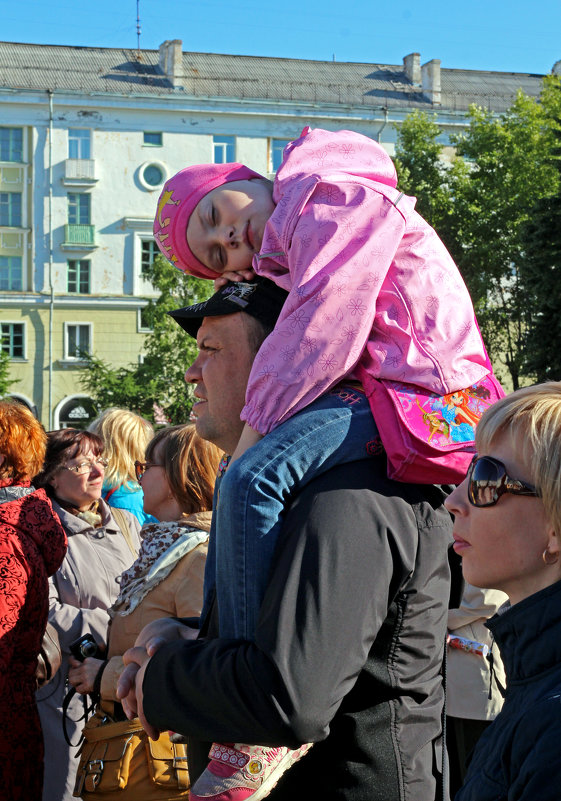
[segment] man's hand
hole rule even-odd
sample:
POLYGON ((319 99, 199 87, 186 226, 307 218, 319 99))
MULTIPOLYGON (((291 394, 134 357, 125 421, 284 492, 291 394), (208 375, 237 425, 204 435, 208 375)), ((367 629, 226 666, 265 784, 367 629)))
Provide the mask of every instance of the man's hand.
POLYGON ((142 682, 146 666, 149 660, 163 644, 177 640, 195 640, 198 635, 198 630, 190 628, 176 620, 168 618, 163 618, 152 622, 143 628, 138 636, 134 647, 127 650, 123 656, 125 667, 119 679, 116 691, 117 696, 121 701, 125 713, 129 719, 139 716, 143 726, 152 739, 157 739, 157 731, 143 718, 142 703, 142 682))
POLYGON ((252 281, 256 275, 252 268, 247 270, 233 271, 226 271, 219 277, 214 280, 214 287, 215 291, 226 285, 230 281, 236 282, 247 281, 252 281))
POLYGON ((70 668, 68 672, 68 679, 71 685, 76 689, 78 693, 84 694, 93 692, 95 680, 100 669, 105 661, 89 657, 82 662, 79 661, 70 655, 69 660, 70 668))

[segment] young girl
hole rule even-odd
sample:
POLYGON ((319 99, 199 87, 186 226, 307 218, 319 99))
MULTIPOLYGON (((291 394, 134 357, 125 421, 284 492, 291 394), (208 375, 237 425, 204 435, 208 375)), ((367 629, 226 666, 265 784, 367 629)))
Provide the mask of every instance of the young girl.
POLYGON ((249 380, 242 420, 247 424, 221 486, 217 517, 216 591, 219 602, 221 636, 252 639, 280 524, 279 515, 292 491, 335 463, 349 462, 376 450, 377 431, 384 447, 391 477, 424 483, 451 483, 463 478, 474 446, 466 426, 458 442, 458 431, 442 413, 447 403, 439 400, 463 389, 474 418, 503 393, 496 382, 478 329, 469 295, 455 264, 432 228, 414 211, 414 200, 397 191, 394 165, 379 144, 357 133, 307 130, 287 147, 274 184, 240 164, 188 166, 167 182, 159 201, 154 231, 160 249, 176 267, 201 278, 249 280, 254 272, 269 278, 289 293, 275 328, 259 350, 249 380), (342 379, 361 382, 341 390, 342 379), (322 447, 322 460, 316 458, 318 437, 322 447))

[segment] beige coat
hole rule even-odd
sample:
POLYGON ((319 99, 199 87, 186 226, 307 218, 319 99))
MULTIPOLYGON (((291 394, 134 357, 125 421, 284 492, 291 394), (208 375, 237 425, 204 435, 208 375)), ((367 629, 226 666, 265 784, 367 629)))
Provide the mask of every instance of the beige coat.
POLYGON ((122 654, 133 645, 142 628, 152 621, 164 617, 182 617, 199 616, 202 607, 204 570, 208 546, 206 542, 199 545, 182 558, 167 577, 146 595, 136 609, 127 615, 120 615, 117 607, 109 631, 108 663, 102 675, 101 688, 102 699, 117 701, 116 688, 123 666, 122 654))
MULTIPOLYGON (((491 681, 489 662, 486 658, 455 649, 447 648, 447 716, 473 720, 493 720, 502 708, 503 700, 495 680, 491 681), (491 684, 491 698, 489 698, 489 688, 491 684)), ((506 684, 504 669, 498 648, 493 642, 490 632, 484 625, 485 621, 494 615, 500 606, 508 600, 506 594, 500 591, 476 588, 466 582, 460 608, 448 610, 448 628, 451 633, 492 646, 495 673, 502 686, 506 684)))

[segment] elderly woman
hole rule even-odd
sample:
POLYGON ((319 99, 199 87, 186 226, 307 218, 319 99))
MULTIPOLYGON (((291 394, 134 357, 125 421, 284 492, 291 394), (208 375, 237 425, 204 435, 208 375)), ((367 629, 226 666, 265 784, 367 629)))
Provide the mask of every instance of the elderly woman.
POLYGON ((48 607, 48 579, 60 566, 66 550, 66 535, 44 491, 34 489, 29 479, 42 468, 46 444, 46 435, 41 425, 23 404, 3 399, 0 403, 0 719, 3 724, 0 728, 0 784, 2 797, 12 801, 37 799, 41 796, 43 777, 43 741, 35 697, 37 659, 47 621, 48 607))
POLYGON ((445 505, 454 516, 454 548, 462 557, 464 578, 473 585, 501 590, 507 594, 510 602, 487 623, 499 647, 506 669, 507 687, 503 709, 478 742, 463 785, 455 801, 557 801, 561 796, 561 541, 561 382, 552 382, 519 390, 494 404, 480 419, 476 433, 477 452, 465 480, 449 497, 445 505))
MULTIPOLYGON (((62 719, 62 703, 68 689, 67 680, 69 645, 85 633, 91 633, 99 644, 104 646, 109 618, 108 609, 118 596, 119 588, 117 577, 133 563, 140 547, 139 524, 135 516, 125 511, 111 509, 101 498, 106 462, 103 456, 103 442, 94 433, 73 429, 66 429, 49 433, 44 468, 34 481, 37 485, 45 488, 68 536, 68 552, 59 570, 49 581, 49 620, 58 631, 63 655, 61 668, 52 683, 38 692, 37 698, 45 742, 45 766, 44 801, 71 801, 77 764, 76 749, 68 746, 63 736, 62 719)), ((79 696, 75 696, 69 705, 66 724, 71 743, 78 743, 82 727, 83 705, 79 696)))
MULTIPOLYGON (((100 726, 95 733, 96 742, 104 749, 103 724, 126 719, 116 694, 117 683, 124 668, 122 654, 135 643, 136 637, 146 624, 163 617, 191 617, 200 615, 203 593, 203 579, 211 517, 214 481, 222 453, 212 444, 203 440, 196 434, 194 424, 166 427, 158 432, 148 445, 144 462, 137 462, 137 475, 144 491, 144 509, 159 519, 159 523, 145 525, 142 530, 142 546, 138 559, 121 577, 119 597, 110 611, 112 620, 109 635, 107 662, 90 657, 81 663, 71 658, 70 682, 82 693, 91 692, 95 685, 100 686, 101 701, 97 716, 87 726, 100 726)), ((183 747, 173 766, 174 750, 166 732, 158 740, 159 754, 171 764, 159 783, 149 776, 147 736, 143 733, 130 762, 128 786, 120 791, 124 797, 140 801, 148 801, 187 798, 189 786, 183 747)), ((94 798, 87 790, 91 783, 91 754, 81 764, 76 789, 82 798, 94 798)), ((106 778, 101 774, 100 791, 106 778)))
POLYGON ((106 409, 87 429, 100 437, 104 444, 104 456, 107 461, 102 494, 103 499, 112 507, 124 509, 134 514, 142 525, 147 522, 155 522, 154 518, 143 510, 143 494, 135 474, 135 462, 143 459, 148 444, 154 433, 151 423, 133 412, 118 408, 106 409))

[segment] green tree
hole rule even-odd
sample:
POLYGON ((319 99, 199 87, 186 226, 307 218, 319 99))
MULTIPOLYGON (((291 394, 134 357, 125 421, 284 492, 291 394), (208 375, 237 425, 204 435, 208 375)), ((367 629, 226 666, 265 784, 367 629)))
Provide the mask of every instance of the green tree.
POLYGON ((543 105, 552 122, 554 142, 549 158, 550 162, 558 174, 558 182, 556 191, 538 201, 523 232, 524 257, 521 264, 521 274, 526 292, 531 301, 532 314, 527 335, 523 371, 539 381, 550 380, 561 380, 561 84, 549 78, 543 96, 543 105))
POLYGON ((559 179, 558 173, 548 157, 553 143, 553 113, 557 100, 554 88, 560 79, 549 77, 545 80, 541 103, 520 93, 507 113, 498 116, 477 107, 470 108, 467 131, 451 139, 457 154, 450 165, 442 161, 442 146, 438 141, 441 132, 435 122, 425 114, 416 112, 408 116, 399 131, 396 159, 401 189, 418 197, 417 209, 436 229, 457 263, 471 294, 484 339, 499 375, 502 368, 508 370, 514 387, 518 386, 525 362, 525 345, 533 314, 535 294, 529 292, 522 271, 525 248, 523 233, 536 203, 542 198, 556 192, 559 179))
POLYGON ((532 304, 527 292, 521 271, 524 252, 523 231, 538 200, 556 190, 558 177, 548 158, 552 143, 552 125, 542 105, 520 92, 508 112, 498 117, 480 108, 474 107, 470 110, 468 129, 464 134, 455 138, 457 153, 471 164, 469 178, 457 188, 454 205, 458 247, 454 255, 472 296, 484 338, 496 365, 501 363, 508 369, 514 389, 518 387, 523 368, 525 343, 532 315, 532 304))
POLYGON ((18 381, 14 379, 10 379, 9 376, 10 359, 8 354, 4 351, 0 349, 0 397, 4 397, 8 392, 11 386, 18 381))
POLYGON ((174 267, 159 254, 145 274, 160 294, 155 300, 151 300, 143 312, 143 322, 152 330, 147 336, 143 347, 144 357, 143 363, 122 368, 114 368, 94 355, 86 357, 88 365, 80 380, 82 386, 101 409, 118 406, 131 409, 151 420, 158 419, 162 413, 172 423, 187 422, 193 401, 191 388, 186 385, 183 376, 188 365, 196 358, 197 350, 195 342, 169 316, 166 312, 206 300, 213 292, 212 282, 194 278, 186 275, 174 267))

